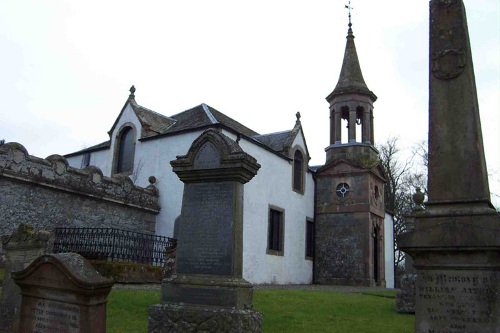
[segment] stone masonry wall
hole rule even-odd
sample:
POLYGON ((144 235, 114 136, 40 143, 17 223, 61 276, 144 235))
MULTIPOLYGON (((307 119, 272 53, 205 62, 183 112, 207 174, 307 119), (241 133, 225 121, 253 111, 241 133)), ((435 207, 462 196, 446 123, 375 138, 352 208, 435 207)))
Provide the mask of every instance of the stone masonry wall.
POLYGON ((77 169, 69 166, 65 158, 58 155, 52 155, 44 159, 29 155, 25 148, 17 143, 7 143, 0 147, 0 236, 12 234, 20 223, 30 224, 36 229, 44 229, 50 231, 55 227, 111 227, 141 232, 149 232, 154 233, 156 217, 160 209, 158 202, 158 189, 152 184, 146 188, 136 187, 128 177, 114 178, 104 177, 100 169, 91 166, 84 169, 77 169))

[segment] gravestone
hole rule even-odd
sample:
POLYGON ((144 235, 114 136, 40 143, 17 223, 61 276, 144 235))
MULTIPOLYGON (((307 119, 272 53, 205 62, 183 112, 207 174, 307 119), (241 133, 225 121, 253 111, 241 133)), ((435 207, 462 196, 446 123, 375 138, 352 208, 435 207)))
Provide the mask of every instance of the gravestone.
POLYGON ((415 230, 401 235, 398 239, 399 248, 412 256, 417 273, 415 315, 415 332, 500 333, 500 219, 490 202, 490 197, 474 74, 464 5, 461 0, 432 0, 430 4, 430 28, 429 161, 428 200, 424 210, 415 213, 415 230))
POLYGON ((0 300, 0 332, 5 331, 16 331, 19 324, 19 317, 21 306, 21 300, 20 289, 14 282, 11 277, 11 272, 23 270, 37 258, 45 253, 50 236, 50 232, 44 231, 36 232, 31 226, 21 223, 12 235, 2 237, 2 247, 5 252, 6 259, 6 263, 2 293, 0 300))
POLYGON ((176 233, 178 233, 176 271, 172 277, 164 280, 162 286, 162 303, 149 307, 149 332, 190 332, 194 331, 219 332, 261 332, 262 314, 252 310, 253 286, 242 278, 243 238, 243 212, 244 184, 255 176, 260 166, 254 158, 244 152, 235 141, 211 128, 194 141, 187 155, 178 157, 171 163, 173 170, 184 183, 184 190, 181 213, 176 225, 176 233))
MULTIPOLYGON (((400 289, 396 295, 396 310, 400 313, 408 313, 415 314, 415 291, 417 276, 417 272, 414 266, 414 262, 411 256, 407 255, 404 262, 405 272, 401 277, 400 282, 400 289)), ((422 211, 423 209, 423 203, 425 199, 425 194, 421 192, 421 188, 416 188, 416 193, 413 194, 413 199, 415 206, 411 213, 405 215, 405 223, 406 231, 410 232, 414 230, 415 220, 415 212, 422 211)))
POLYGON ((23 270, 12 274, 14 281, 21 288, 22 302, 20 318, 19 332, 45 332, 49 333, 66 332, 70 333, 83 332, 97 333, 106 331, 106 310, 107 296, 113 285, 113 281, 98 274, 88 261, 76 253, 46 254, 38 258, 29 266, 23 270))

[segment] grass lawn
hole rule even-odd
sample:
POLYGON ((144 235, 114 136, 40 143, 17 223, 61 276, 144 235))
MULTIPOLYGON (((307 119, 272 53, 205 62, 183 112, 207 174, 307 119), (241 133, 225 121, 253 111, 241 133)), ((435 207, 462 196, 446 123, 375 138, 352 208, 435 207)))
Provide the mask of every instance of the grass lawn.
MULTIPOLYGON (((255 290, 254 295, 254 308, 264 314, 263 328, 265 332, 321 332, 392 333, 398 333, 413 332, 414 316, 395 313, 394 291, 385 291, 372 294, 346 294, 327 291, 283 290, 255 290)), ((148 305, 158 303, 160 298, 160 291, 130 290, 113 290, 108 297, 107 318, 107 331, 111 333, 147 332, 147 311, 148 305)))

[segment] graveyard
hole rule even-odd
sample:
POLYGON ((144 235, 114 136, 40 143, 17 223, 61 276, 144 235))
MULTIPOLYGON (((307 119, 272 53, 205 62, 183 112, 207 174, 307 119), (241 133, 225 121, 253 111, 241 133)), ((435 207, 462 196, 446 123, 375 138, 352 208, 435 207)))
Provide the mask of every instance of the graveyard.
MULTIPOLYGON (((327 291, 304 289, 300 290, 280 289, 258 289, 255 293, 255 308, 264 314, 263 328, 264 332, 309 332, 313 330, 317 332, 347 332, 354 328, 357 332, 392 332, 396 333, 413 332, 414 316, 409 314, 403 315, 395 313, 394 303, 395 291, 380 292, 375 289, 367 290, 360 289, 350 290, 340 288, 336 291, 327 291), (283 306, 277 307, 278 302, 283 306)), ((127 332, 138 333, 147 331, 148 318, 147 313, 147 307, 157 302, 160 297, 160 288, 148 285, 148 287, 129 289, 124 286, 111 291, 108 298, 107 313, 107 332, 114 333, 127 332)), ((2 281, 4 269, 0 269, 0 281, 2 281)))

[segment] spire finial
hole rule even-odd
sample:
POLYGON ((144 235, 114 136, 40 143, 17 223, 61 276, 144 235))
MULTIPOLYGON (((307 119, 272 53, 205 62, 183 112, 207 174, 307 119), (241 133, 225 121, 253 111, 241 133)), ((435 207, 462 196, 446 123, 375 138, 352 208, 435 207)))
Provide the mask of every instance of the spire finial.
POLYGON ((348 9, 348 15, 349 21, 348 25, 350 31, 351 29, 352 24, 351 21, 351 9, 353 9, 350 4, 350 0, 348 1, 348 5, 345 5, 345 8, 348 9))
POLYGON ((130 92, 129 98, 135 98, 135 93, 136 89, 133 84, 129 90, 130 92))
POLYGON ((296 115, 296 124, 300 124, 300 120, 301 116, 300 112, 297 112, 296 115))

